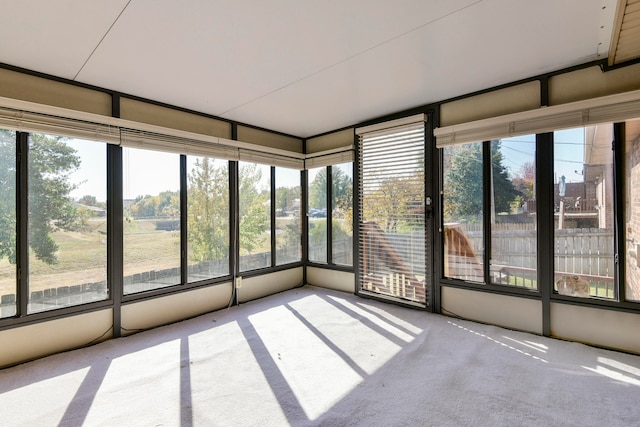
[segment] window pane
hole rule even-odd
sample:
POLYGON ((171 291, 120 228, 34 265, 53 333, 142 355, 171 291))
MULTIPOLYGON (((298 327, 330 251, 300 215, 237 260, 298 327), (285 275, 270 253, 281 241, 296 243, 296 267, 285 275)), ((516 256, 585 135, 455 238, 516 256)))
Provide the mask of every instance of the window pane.
POLYGON ((444 277, 480 282, 484 282, 483 263, 484 244, 483 235, 483 192, 482 143, 472 143, 445 148, 443 154, 443 209, 445 241, 444 272, 444 277))
POLYGON ((332 209, 331 213, 332 217, 332 263, 353 266, 353 206, 352 202, 353 196, 353 163, 346 163, 332 166, 332 209))
POLYGON ((221 276, 229 274, 229 198, 228 161, 220 160, 204 157, 195 157, 187 156, 188 186, 187 192, 188 208, 188 281, 193 282, 221 276))
POLYGON ((613 137, 613 126, 609 124, 554 132, 554 237, 555 289, 559 294, 582 297, 593 297, 616 298, 614 283, 614 276, 613 157, 612 145, 613 137))
POLYGON ((16 312, 16 249, 16 140, 16 134, 12 131, 0 129, 0 318, 14 316, 16 312))
POLYGON ((254 163, 239 162, 239 244, 240 254, 239 267, 241 272, 271 266, 271 224, 270 203, 271 199, 270 180, 270 166, 254 164, 254 163))
POLYGON ((491 159, 492 163, 491 190, 492 197, 491 208, 491 252, 490 265, 491 281, 497 284, 537 289, 536 271, 537 266, 536 200, 535 193, 535 159, 536 139, 535 135, 530 135, 494 141, 491 142, 491 159))
POLYGON ((276 221, 276 264, 280 265, 288 263, 297 262, 301 260, 301 223, 300 210, 301 190, 300 181, 301 175, 299 170, 288 169, 276 167, 276 205, 275 209, 276 221))
POLYGON ((640 191, 637 190, 640 188, 640 120, 627 121, 625 128, 626 132, 625 138, 626 142, 625 194, 626 202, 625 215, 626 265, 626 299, 630 301, 640 302, 640 191))
POLYGON ((308 170, 308 247, 308 257, 310 261, 327 263, 327 196, 327 167, 321 167, 308 170))
POLYGON ((29 209, 28 224, 29 254, 29 296, 28 309, 30 313, 48 310, 100 300, 107 299, 106 266, 107 251, 106 236, 106 144, 32 133, 29 138, 28 173, 28 197, 29 209))
POLYGON ((180 168, 179 155, 175 154, 128 148, 123 148, 124 257, 124 293, 128 294, 175 285, 181 283, 180 266, 180 168))

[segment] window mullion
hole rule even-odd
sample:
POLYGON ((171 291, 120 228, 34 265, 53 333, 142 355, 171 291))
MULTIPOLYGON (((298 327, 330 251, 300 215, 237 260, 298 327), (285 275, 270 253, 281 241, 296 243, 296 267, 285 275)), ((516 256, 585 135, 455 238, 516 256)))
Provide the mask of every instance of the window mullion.
POLYGON ((188 283, 188 259, 187 255, 188 251, 188 222, 187 199, 187 160, 185 155, 181 155, 180 158, 180 236, 180 267, 181 276, 180 283, 183 285, 188 283))
POLYGON ((327 213, 326 217, 327 223, 326 228, 327 236, 326 234, 327 248, 327 264, 334 264, 333 257, 333 238, 332 229, 333 207, 333 185, 332 166, 327 166, 326 172, 327 178, 327 186, 326 193, 327 197, 326 204, 326 209, 327 213))
POLYGON ((483 169, 483 220, 483 260, 484 284, 490 284, 492 280, 490 272, 491 260, 491 241, 492 225, 494 221, 495 209, 492 200, 494 196, 493 175, 491 141, 484 141, 482 147, 483 169))
POLYGON ((29 256, 28 225, 28 172, 27 168, 28 160, 28 134, 23 132, 16 133, 17 151, 17 179, 16 194, 17 210, 16 214, 17 250, 17 258, 16 256, 18 281, 17 284, 17 317, 23 317, 27 315, 28 311, 28 298, 29 256))

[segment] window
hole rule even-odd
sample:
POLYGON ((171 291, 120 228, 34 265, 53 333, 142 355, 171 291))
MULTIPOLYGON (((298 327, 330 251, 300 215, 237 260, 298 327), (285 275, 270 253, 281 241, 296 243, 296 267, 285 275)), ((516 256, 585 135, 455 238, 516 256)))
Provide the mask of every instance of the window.
POLYGON ((180 158, 177 154, 130 148, 123 148, 123 167, 124 261, 124 293, 128 294, 180 284, 181 278, 180 200, 180 158))
POLYGON ((276 187, 275 192, 276 258, 276 264, 279 265, 301 261, 301 228, 302 226, 300 212, 301 192, 300 180, 301 174, 299 170, 279 167, 275 167, 275 181, 276 187))
POLYGON ((443 149, 443 206, 445 255, 444 260, 444 277, 482 283, 537 289, 537 259, 536 168, 535 164, 536 142, 535 134, 496 140, 486 142, 449 146, 443 149))
POLYGON ((327 263, 327 176, 327 167, 308 169, 308 206, 307 210, 308 220, 308 260, 314 262, 323 263, 327 263))
POLYGON ((271 266, 271 166, 261 165, 255 163, 239 162, 239 248, 240 252, 239 271, 247 271, 271 266))
POLYGON ((473 143, 448 147, 443 150, 443 199, 444 243, 445 250, 444 263, 444 277, 479 282, 484 282, 484 215, 483 196, 484 192, 482 143, 473 143))
POLYGON ((331 166, 332 178, 332 191, 331 210, 332 232, 332 259, 333 263, 342 265, 353 266, 353 206, 352 202, 353 196, 353 163, 350 162, 331 166))
POLYGON ((553 134, 554 176, 554 276, 555 289, 559 294, 580 297, 590 297, 617 298, 614 282, 615 263, 614 234, 614 184, 613 163, 614 159, 612 147, 613 135, 613 125, 602 125, 558 131, 553 134))
POLYGON ((16 219, 16 132, 0 129, 0 318, 14 316, 16 312, 16 296, 17 292, 16 277, 16 269, 17 249, 16 242, 17 238, 16 219))
POLYGON ((187 156, 187 210, 188 220, 187 224, 188 254, 188 282, 195 282, 229 274, 229 248, 230 244, 229 207, 229 162, 205 157, 199 157, 187 156))
POLYGON ((537 226, 535 182, 536 178, 535 158, 536 146, 535 134, 521 137, 493 141, 489 144, 491 149, 490 192, 490 231, 491 235, 490 250, 490 281, 497 284, 537 289, 537 226))
POLYGON ((625 181, 625 240, 626 254, 625 263, 626 279, 625 294, 628 301, 640 302, 640 194, 638 190, 640 186, 640 119, 625 122, 625 150, 626 154, 625 181))
POLYGON ((28 205, 29 285, 28 312, 32 313, 94 301, 103 300, 108 297, 106 276, 107 250, 106 209, 106 144, 34 133, 29 135, 28 146, 28 205))

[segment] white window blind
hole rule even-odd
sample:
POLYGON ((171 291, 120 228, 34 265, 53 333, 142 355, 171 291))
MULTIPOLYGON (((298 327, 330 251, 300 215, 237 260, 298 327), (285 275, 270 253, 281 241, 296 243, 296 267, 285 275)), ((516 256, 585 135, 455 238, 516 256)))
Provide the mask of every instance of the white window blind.
POLYGON ((305 163, 305 169, 311 169, 319 167, 324 167, 344 163, 353 162, 355 155, 353 146, 349 146, 306 155, 305 163))
POLYGON ((36 112, 32 112, 9 108, 0 107, 0 128, 24 132, 32 132, 50 134, 88 140, 94 140, 114 144, 120 144, 120 132, 118 127, 112 125, 60 117, 36 112))
POLYGON ((238 160, 302 170, 304 166, 305 154, 239 141, 122 119, 8 98, 0 97, 0 127, 11 130, 30 132, 38 132, 84 139, 95 140, 128 147, 232 160, 238 160))
POLYGON ((425 268, 425 155, 424 122, 421 117, 419 122, 405 123, 391 127, 384 125, 358 129, 359 139, 360 204, 359 227, 359 286, 361 290, 374 292, 426 305, 425 268))
POLYGON ((455 125, 435 129, 436 147, 441 148, 451 145, 491 140, 536 133, 540 133, 630 119, 640 117, 640 91, 630 92, 548 107, 455 125))
POLYGON ((300 154, 300 157, 293 157, 293 152, 291 157, 284 155, 240 148, 239 153, 239 159, 243 161, 260 164, 300 170, 304 169, 304 156, 300 154))
POLYGON ((218 138, 212 137, 212 141, 198 140, 138 130, 122 128, 122 146, 134 148, 145 149, 189 155, 202 156, 230 160, 238 160, 239 153, 237 148, 218 143, 218 138))

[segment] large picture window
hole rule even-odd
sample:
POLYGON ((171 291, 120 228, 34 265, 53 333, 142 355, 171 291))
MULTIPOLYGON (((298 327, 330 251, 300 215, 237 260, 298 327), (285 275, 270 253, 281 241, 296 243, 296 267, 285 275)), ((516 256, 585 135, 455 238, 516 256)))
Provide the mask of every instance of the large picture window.
POLYGON ((301 261, 301 227, 300 204, 301 200, 300 171, 296 169, 292 169, 277 167, 275 169, 275 200, 276 204, 275 208, 276 242, 276 264, 279 265, 301 261))
POLYGON ((188 235, 188 282, 195 282, 229 274, 229 249, 230 245, 229 206, 229 162, 205 157, 197 157, 187 156, 187 212, 188 220, 187 225, 188 235))
POLYGON ((271 166, 239 161, 239 248, 240 252, 239 269, 242 272, 271 266, 271 166))
POLYGON ((319 167, 308 170, 308 204, 307 208, 308 224, 308 260, 314 262, 323 263, 327 263, 327 190, 328 181, 327 178, 327 167, 319 167))
POLYGON ((484 191, 482 143, 473 143, 448 147, 443 150, 443 200, 444 240, 444 277, 479 282, 484 282, 483 258, 484 254, 484 214, 483 197, 484 191))
POLYGON ((124 148, 123 152, 124 262, 124 294, 130 294, 180 284, 181 279, 180 200, 180 156, 176 154, 129 148, 124 148))
POLYGON ((331 166, 332 178, 332 198, 331 202, 332 238, 332 260, 334 264, 349 266, 353 266, 353 163, 349 162, 331 166))
POLYGON ((615 274, 614 223, 614 154, 612 146, 613 136, 613 125, 608 124, 595 126, 558 131, 553 134, 554 174, 554 274, 555 290, 561 295, 580 297, 600 297, 612 299, 617 297, 614 281, 615 274))
POLYGON ((28 148, 28 204, 29 288, 28 313, 44 311, 108 298, 106 275, 107 252, 106 203, 106 144, 35 133, 29 135, 28 148))
POLYGON ((443 151, 443 172, 444 272, 444 277, 481 283, 537 289, 537 239, 536 168, 536 135, 525 136, 446 147, 443 151))
POLYGON ((490 282, 497 284, 537 289, 537 209, 535 184, 536 180, 536 139, 534 134, 518 137, 492 141, 490 145, 491 168, 489 181, 490 185, 490 282))

